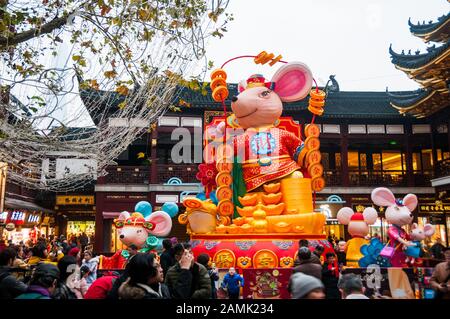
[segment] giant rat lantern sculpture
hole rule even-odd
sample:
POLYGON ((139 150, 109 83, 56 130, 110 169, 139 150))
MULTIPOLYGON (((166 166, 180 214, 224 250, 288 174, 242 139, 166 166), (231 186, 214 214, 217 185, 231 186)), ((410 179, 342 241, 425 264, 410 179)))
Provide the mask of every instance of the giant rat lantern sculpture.
MULTIPOLYGON (((211 244, 208 239, 221 239, 218 244, 206 249, 218 266, 240 266, 239 260, 246 260, 246 268, 252 263, 254 268, 267 266, 282 267, 292 266, 297 248, 294 244, 301 238, 324 239, 323 228, 326 219, 323 214, 314 212, 313 191, 319 191, 324 187, 323 170, 320 152, 319 127, 313 123, 316 116, 322 115, 325 102, 325 93, 317 88, 311 89, 313 79, 310 69, 301 62, 288 63, 263 51, 253 59, 258 64, 268 64, 284 63, 275 73, 268 83, 261 74, 256 74, 241 82, 235 95, 231 97, 232 115, 213 119, 205 129, 204 154, 206 163, 200 165, 199 176, 205 188, 206 198, 186 197, 183 202, 187 211, 179 217, 179 221, 186 224, 193 240, 199 240, 198 253, 211 244), (304 98, 310 93, 309 109, 313 114, 312 124, 302 127, 287 117, 281 117, 283 110, 283 102, 295 102, 304 98), (254 238, 249 249, 245 243, 242 254, 233 249, 232 245, 239 245, 248 238, 254 238)), ((221 103, 226 114, 225 100, 229 95, 224 67, 228 62, 242 57, 238 57, 230 60, 211 74, 212 99, 221 103)))

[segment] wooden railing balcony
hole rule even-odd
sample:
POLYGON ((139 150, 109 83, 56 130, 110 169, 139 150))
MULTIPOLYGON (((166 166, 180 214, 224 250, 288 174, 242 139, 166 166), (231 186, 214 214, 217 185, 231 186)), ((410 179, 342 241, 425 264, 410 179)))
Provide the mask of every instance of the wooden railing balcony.
POLYGON ((393 170, 389 171, 374 171, 376 170, 355 171, 349 170, 349 182, 350 186, 407 186, 406 172, 402 171, 397 171, 393 170))
POLYGON ((426 186, 431 187, 431 179, 433 179, 434 174, 433 170, 425 170, 423 171, 414 171, 413 174, 413 180, 414 186, 426 186))
POLYGON ((329 169, 324 171, 323 176, 325 180, 325 183, 326 187, 333 186, 342 186, 342 175, 341 170, 335 169, 329 169))
POLYGON ((200 182, 196 179, 196 175, 198 171, 198 164, 157 164, 158 178, 158 183, 163 184, 167 182, 170 178, 175 177, 179 178, 184 183, 198 183, 200 182))
POLYGON ((98 184, 149 184, 150 178, 150 166, 111 166, 106 168, 108 174, 98 179, 98 184))

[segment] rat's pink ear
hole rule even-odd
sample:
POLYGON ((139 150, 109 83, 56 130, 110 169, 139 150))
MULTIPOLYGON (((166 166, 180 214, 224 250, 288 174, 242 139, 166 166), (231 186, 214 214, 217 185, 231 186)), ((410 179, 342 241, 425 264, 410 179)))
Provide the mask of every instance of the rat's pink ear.
POLYGON ((415 210, 418 204, 418 199, 416 195, 412 194, 407 194, 403 199, 403 205, 405 205, 409 210, 411 212, 415 210))
POLYGON ((300 100, 307 96, 312 87, 312 74, 309 68, 304 64, 300 62, 292 62, 284 65, 278 69, 272 78, 271 82, 275 82, 275 91, 283 102, 291 102, 300 100))
POLYGON ((379 187, 379 188, 374 189, 371 194, 371 198, 374 203, 379 206, 391 206, 396 204, 394 194, 387 188, 383 187, 379 187))
POLYGON ((166 212, 162 211, 156 211, 151 214, 147 217, 144 219, 154 224, 155 228, 148 232, 155 236, 162 237, 166 236, 170 233, 172 226, 172 220, 170 216, 166 212))
POLYGON ((239 93, 243 92, 246 88, 247 87, 247 83, 246 80, 243 80, 239 82, 238 85, 238 89, 239 93))

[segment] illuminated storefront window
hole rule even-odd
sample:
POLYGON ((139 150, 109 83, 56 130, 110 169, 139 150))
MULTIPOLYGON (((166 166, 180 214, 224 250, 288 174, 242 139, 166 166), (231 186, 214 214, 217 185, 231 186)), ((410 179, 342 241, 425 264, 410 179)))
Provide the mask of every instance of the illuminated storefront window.
POLYGON ((399 151, 383 151, 382 154, 382 169, 385 171, 393 170, 394 171, 402 171, 407 166, 403 163, 402 158, 402 153, 399 151))
POLYGON ((316 211, 320 212, 326 216, 326 223, 324 227, 324 233, 328 238, 330 237, 336 240, 344 239, 345 235, 344 234, 344 226, 340 224, 336 218, 337 213, 342 206, 342 204, 338 204, 331 202, 320 204, 316 211))
POLYGON ((83 232, 89 237, 94 235, 95 233, 95 221, 68 221, 67 226, 67 234, 69 239, 73 236, 77 236, 76 237, 80 236, 83 232))
POLYGON ((413 164, 413 170, 416 171, 422 170, 421 158, 421 154, 419 153, 414 153, 412 154, 413 164))
POLYGON ((372 156, 373 166, 373 170, 381 171, 382 169, 382 165, 381 154, 379 153, 373 153, 372 156))
MULTIPOLYGON (((447 217, 446 220, 447 226, 447 230, 450 230, 450 217, 447 217)), ((447 243, 450 243, 450 232, 448 233, 447 234, 447 243)))
POLYGON ((349 151, 348 154, 348 167, 349 169, 358 170, 359 168, 359 163, 358 152, 356 151, 349 151))

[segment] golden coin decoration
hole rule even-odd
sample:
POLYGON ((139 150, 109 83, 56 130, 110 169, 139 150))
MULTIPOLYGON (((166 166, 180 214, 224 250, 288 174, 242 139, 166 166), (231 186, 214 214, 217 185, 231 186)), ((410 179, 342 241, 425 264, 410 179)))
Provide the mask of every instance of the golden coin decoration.
POLYGON ((225 80, 227 79, 227 75, 225 71, 222 69, 218 69, 214 70, 211 74, 211 79, 219 78, 223 78, 225 80))
POLYGON ((233 166, 232 163, 228 162, 217 162, 216 165, 217 170, 220 172, 222 171, 231 172, 233 166))
POLYGON ((221 86, 226 86, 226 80, 224 78, 218 77, 212 80, 210 84, 211 89, 214 90, 218 87, 221 86))
MULTIPOLYGON (((232 146, 228 144, 220 144, 217 148, 217 158, 219 162, 219 159, 227 159, 226 161, 230 161, 231 162, 232 157, 233 159, 233 155, 234 151, 232 146)), ((223 161, 225 160, 221 160, 223 161)))
POLYGON ((224 199, 220 201, 219 202, 217 208, 218 211, 221 216, 230 216, 234 211, 234 206, 232 202, 228 199, 224 199))
POLYGON ((278 258, 276 254, 272 251, 267 249, 263 249, 257 252, 256 252, 254 256, 253 257, 253 267, 256 268, 274 268, 278 267, 278 258))
POLYGON ((232 177, 230 173, 226 171, 221 171, 223 172, 218 173, 216 177, 216 182, 217 186, 230 186, 232 183, 232 177))
POLYGON ((310 174, 311 178, 319 177, 322 176, 323 172, 323 167, 321 164, 317 163, 308 167, 308 173, 310 174))
POLYGON ((197 198, 193 197, 188 197, 183 200, 183 205, 188 208, 195 209, 201 208, 203 205, 201 200, 197 198))
POLYGON ((311 184, 312 190, 318 192, 322 190, 325 186, 325 181, 323 177, 317 177, 312 179, 311 184))
POLYGON ((226 86, 218 86, 213 90, 212 95, 213 100, 217 102, 220 102, 224 100, 228 97, 229 92, 226 86))
POLYGON ((227 249, 224 249, 217 251, 213 258, 213 262, 216 264, 217 268, 226 268, 235 267, 236 258, 234 253, 231 250, 227 249))
POLYGON ((231 200, 233 193, 231 188, 227 186, 220 186, 216 191, 216 196, 219 201, 226 199, 231 200))
POLYGON ((320 142, 318 138, 316 137, 308 137, 305 141, 305 148, 309 150, 318 150, 320 147, 320 142))
POLYGON ((306 155, 306 159, 305 157, 306 163, 307 167, 308 166, 318 163, 320 163, 321 159, 321 154, 319 150, 310 150, 306 155))
POLYGON ((314 124, 307 124, 305 128, 305 133, 306 137, 319 137, 320 133, 320 130, 318 125, 314 124))
POLYGON ((316 115, 321 116, 324 112, 323 108, 325 104, 325 99, 326 95, 324 91, 314 89, 310 91, 310 96, 308 110, 312 113, 316 115))

